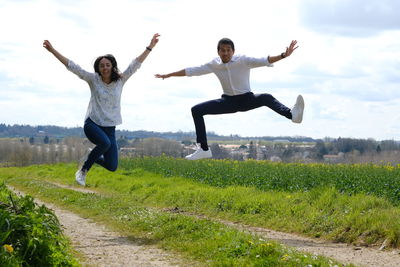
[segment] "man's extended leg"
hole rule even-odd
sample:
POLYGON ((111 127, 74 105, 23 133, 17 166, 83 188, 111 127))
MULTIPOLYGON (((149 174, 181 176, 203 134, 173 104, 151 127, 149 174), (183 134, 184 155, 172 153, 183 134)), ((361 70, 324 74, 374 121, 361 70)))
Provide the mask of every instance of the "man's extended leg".
POLYGON ((265 94, 248 94, 248 98, 242 103, 241 110, 239 111, 246 111, 260 107, 264 106, 268 107, 279 114, 289 119, 292 119, 291 109, 287 107, 281 103, 275 98, 270 94, 263 93, 265 94))
POLYGON ((257 108, 262 106, 266 106, 272 109, 272 110, 296 123, 301 123, 303 115, 304 106, 304 102, 303 97, 299 95, 293 108, 291 109, 287 107, 281 103, 275 98, 269 94, 255 94, 257 95, 251 94, 247 94, 248 97, 242 103, 240 107, 240 111, 245 111, 257 108))

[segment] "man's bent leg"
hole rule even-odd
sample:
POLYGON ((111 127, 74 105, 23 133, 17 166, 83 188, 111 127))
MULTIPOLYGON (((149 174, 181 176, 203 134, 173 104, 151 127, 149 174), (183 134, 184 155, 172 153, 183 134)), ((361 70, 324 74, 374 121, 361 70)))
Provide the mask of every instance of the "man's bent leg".
POLYGON ((238 112, 237 107, 233 101, 230 101, 229 97, 223 96, 222 98, 208 101, 193 106, 191 110, 194 121, 196 133, 196 141, 202 145, 204 150, 208 149, 205 124, 203 116, 206 115, 211 115, 224 114, 238 112))
POLYGON ((207 158, 212 158, 212 152, 208 147, 206 134, 206 130, 204 120, 204 115, 211 114, 219 114, 232 113, 237 112, 237 107, 234 100, 232 101, 233 97, 228 97, 223 95, 221 99, 217 99, 201 103, 193 107, 192 108, 192 115, 195 123, 197 143, 200 143, 200 147, 193 153, 185 157, 186 159, 191 160, 195 160, 207 158))

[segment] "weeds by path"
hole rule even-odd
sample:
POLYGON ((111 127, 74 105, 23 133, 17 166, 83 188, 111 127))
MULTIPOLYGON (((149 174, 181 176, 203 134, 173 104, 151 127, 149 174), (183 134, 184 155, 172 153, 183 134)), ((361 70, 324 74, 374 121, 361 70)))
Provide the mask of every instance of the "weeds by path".
POLYGON ((77 261, 72 255, 69 243, 62 232, 61 226, 57 218, 51 210, 44 206, 36 205, 31 196, 19 197, 7 189, 2 182, 0 185, 0 266, 79 266, 77 261))

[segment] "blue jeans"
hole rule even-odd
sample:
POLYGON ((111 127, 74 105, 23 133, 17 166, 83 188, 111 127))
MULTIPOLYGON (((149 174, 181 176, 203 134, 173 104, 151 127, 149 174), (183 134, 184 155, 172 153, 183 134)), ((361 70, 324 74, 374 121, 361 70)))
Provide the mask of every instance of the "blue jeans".
POLYGON ((211 115, 234 113, 241 111, 241 112, 250 110, 264 106, 268 107, 279 114, 289 119, 292 119, 291 109, 282 104, 270 94, 254 94, 250 92, 244 94, 232 96, 224 95, 219 99, 212 100, 201 103, 194 106, 191 109, 196 131, 197 143, 203 144, 207 145, 206 130, 203 116, 206 115, 213 114, 211 115))
POLYGON ((115 126, 111 127, 104 127, 100 126, 95 123, 89 118, 86 118, 84 125, 84 132, 86 136, 92 143, 96 145, 94 149, 89 153, 88 157, 84 163, 81 169, 89 170, 95 162, 110 171, 116 171, 118 164, 118 150, 115 135, 115 126))

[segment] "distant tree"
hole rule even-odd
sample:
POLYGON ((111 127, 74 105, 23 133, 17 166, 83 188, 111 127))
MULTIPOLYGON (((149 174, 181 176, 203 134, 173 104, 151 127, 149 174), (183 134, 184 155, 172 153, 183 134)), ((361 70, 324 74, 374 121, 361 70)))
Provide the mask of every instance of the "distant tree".
POLYGON ((129 145, 129 141, 127 140, 126 136, 120 136, 117 140, 117 144, 119 148, 128 146, 129 145))
POLYGON ((244 160, 244 157, 242 153, 234 153, 233 155, 232 153, 232 158, 233 160, 242 161, 244 160))
POLYGON ((292 158, 295 152, 296 152, 296 148, 295 147, 291 145, 287 145, 287 146, 283 151, 282 156, 281 154, 282 160, 284 160, 285 162, 289 162, 292 158))
POLYGON ((32 146, 35 142, 34 137, 30 137, 29 140, 29 142, 32 146))
POLYGON ((399 150, 400 148, 400 142, 397 142, 393 140, 383 140, 385 141, 381 141, 380 144, 381 149, 386 151, 387 150, 399 150))
POLYGON ((44 138, 43 142, 45 143, 43 144, 49 144, 49 137, 46 135, 44 138))
POLYGON ((132 143, 133 145, 138 144, 142 141, 141 140, 140 138, 135 138, 132 143))
POLYGON ((192 144, 192 141, 190 140, 183 140, 180 142, 184 145, 188 145, 187 146, 192 144))
POLYGON ((40 161, 40 147, 37 145, 33 145, 31 146, 32 154, 32 159, 31 163, 34 164, 38 164, 42 163, 40 161))
POLYGON ((253 159, 257 159, 257 148, 255 144, 254 145, 253 141, 250 141, 249 148, 248 153, 249 151, 248 158, 253 159))
POLYGON ((59 155, 59 153, 55 144, 50 144, 48 147, 48 160, 50 163, 54 163, 59 161, 58 157, 59 155))
POLYGON ((158 138, 146 138, 138 142, 134 143, 134 146, 137 150, 140 155, 149 156, 159 156, 163 154, 174 157, 180 157, 182 154, 182 147, 180 143, 176 141, 158 138))
POLYGON ((325 142, 319 141, 316 144, 314 149, 315 149, 316 156, 318 159, 322 159, 324 155, 328 154, 328 150, 326 146, 325 147, 325 142))
POLYGON ((211 152, 212 150, 213 158, 218 159, 222 159, 229 158, 229 152, 224 148, 220 146, 216 143, 212 143, 210 146, 211 152))

